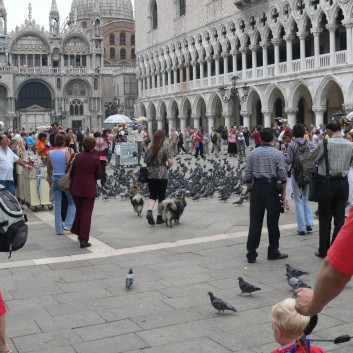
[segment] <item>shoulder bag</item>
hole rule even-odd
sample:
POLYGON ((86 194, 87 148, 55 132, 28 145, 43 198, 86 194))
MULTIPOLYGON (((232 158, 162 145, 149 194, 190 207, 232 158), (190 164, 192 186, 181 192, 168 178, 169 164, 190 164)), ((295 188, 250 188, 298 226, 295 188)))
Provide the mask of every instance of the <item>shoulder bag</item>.
POLYGON ((326 172, 325 176, 318 174, 311 176, 311 182, 309 188, 309 201, 318 202, 323 202, 330 198, 332 193, 330 176, 329 173, 328 151, 327 146, 328 142, 325 138, 323 141, 324 149, 324 153, 326 172))
POLYGON ((75 154, 72 160, 68 170, 67 173, 60 178, 58 183, 58 187, 64 192, 69 192, 71 187, 71 182, 72 182, 70 173, 75 159, 77 154, 75 154))
MULTIPOLYGON (((138 178, 138 182, 143 183, 147 183, 148 181, 148 168, 146 167, 142 167, 141 165, 138 178)), ((153 158, 150 157, 148 161, 148 163, 150 163, 153 158)))

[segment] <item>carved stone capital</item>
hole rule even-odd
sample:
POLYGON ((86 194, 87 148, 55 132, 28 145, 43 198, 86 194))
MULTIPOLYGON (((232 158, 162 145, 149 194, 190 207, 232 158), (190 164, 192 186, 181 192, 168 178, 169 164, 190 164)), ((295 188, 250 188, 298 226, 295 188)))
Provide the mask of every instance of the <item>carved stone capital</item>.
POLYGON ((296 108, 288 107, 289 108, 285 108, 284 110, 287 114, 292 115, 297 114, 299 110, 300 109, 296 108))
POLYGON ((249 48, 247 47, 242 47, 240 49, 239 47, 239 51, 243 54, 246 54, 249 48))
POLYGON ((314 36, 319 36, 322 31, 322 28, 311 28, 310 31, 314 36))
POLYGON ((259 45, 255 44, 251 45, 250 44, 249 48, 252 52, 256 52, 259 48, 259 45))
POLYGON ((271 110, 267 109, 262 109, 261 112, 265 115, 269 115, 273 112, 271 110))
POLYGON ((267 42, 261 42, 259 43, 261 48, 266 49, 270 46, 270 43, 266 41, 267 42))
POLYGON ((312 106, 312 110, 316 113, 319 113, 324 114, 325 110, 326 112, 326 107, 322 106, 312 106))
POLYGON ((333 24, 327 24, 326 27, 329 32, 335 32, 337 30, 338 26, 339 25, 333 24))
POLYGON ((293 35, 287 35, 283 36, 283 39, 287 42, 292 42, 294 40, 295 36, 293 35))

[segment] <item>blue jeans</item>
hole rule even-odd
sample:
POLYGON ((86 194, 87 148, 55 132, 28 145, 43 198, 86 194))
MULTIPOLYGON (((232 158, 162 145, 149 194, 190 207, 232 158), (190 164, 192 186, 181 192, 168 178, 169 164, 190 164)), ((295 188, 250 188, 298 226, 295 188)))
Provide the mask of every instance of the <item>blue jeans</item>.
MULTIPOLYGON (((64 227, 61 214, 62 192, 58 186, 58 182, 61 176, 56 176, 52 176, 54 201, 55 227, 56 234, 64 234, 64 227)), ((68 202, 68 206, 67 213, 65 221, 65 228, 71 229, 75 216, 76 210, 74 202, 70 192, 65 192, 68 202)))
POLYGON ((313 219, 311 207, 310 203, 308 199, 309 191, 309 184, 303 187, 299 187, 293 175, 292 179, 292 186, 294 198, 296 213, 297 223, 298 227, 298 231, 305 231, 305 226, 313 226, 313 219))
POLYGON ((10 192, 14 195, 15 195, 15 185, 13 180, 0 180, 0 184, 2 185, 10 192))

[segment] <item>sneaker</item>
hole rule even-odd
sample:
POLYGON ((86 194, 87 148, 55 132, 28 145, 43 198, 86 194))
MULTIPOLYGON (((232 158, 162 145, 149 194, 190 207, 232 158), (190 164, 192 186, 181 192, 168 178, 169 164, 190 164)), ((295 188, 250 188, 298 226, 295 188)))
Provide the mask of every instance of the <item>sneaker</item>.
POLYGON ((153 217, 152 210, 148 210, 147 213, 146 217, 148 221, 148 224, 153 225, 155 225, 155 222, 153 217))
POLYGON ((156 224, 161 224, 165 223, 165 222, 162 217, 162 215, 157 215, 156 224))
POLYGON ((307 233, 304 231, 297 231, 297 234, 301 236, 303 236, 307 233))
POLYGON ((306 226, 306 231, 308 232, 312 232, 312 227, 310 226, 306 226))
POLYGON ((64 231, 71 231, 71 229, 67 227, 64 227, 64 231))

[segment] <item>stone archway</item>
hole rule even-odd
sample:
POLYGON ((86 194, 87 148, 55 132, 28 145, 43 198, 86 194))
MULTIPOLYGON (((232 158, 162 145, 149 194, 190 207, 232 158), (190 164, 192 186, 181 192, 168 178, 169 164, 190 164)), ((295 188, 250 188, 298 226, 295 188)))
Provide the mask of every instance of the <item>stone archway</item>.
POLYGON ((302 123, 308 126, 315 123, 315 116, 312 110, 313 102, 311 94, 308 88, 304 83, 299 81, 293 86, 292 93, 289 98, 288 101, 289 106, 292 108, 293 114, 295 114, 295 122, 302 123))
POLYGON ((199 129, 200 127, 207 126, 202 124, 206 123, 206 104, 204 98, 201 96, 200 96, 196 99, 194 107, 194 121, 193 126, 195 129, 199 129))
POLYGON ((264 122, 263 115, 261 111, 262 110, 262 106, 260 94, 257 90, 256 88, 252 88, 249 93, 248 97, 245 103, 244 102, 245 108, 245 112, 248 112, 249 116, 248 120, 247 122, 245 118, 244 125, 244 126, 248 126, 249 130, 253 130, 255 127, 260 125, 263 126, 264 122))
MULTIPOLYGON (((180 129, 179 110, 178 105, 176 101, 174 99, 171 104, 171 111, 170 109, 171 115, 168 121, 170 125, 168 129, 169 130, 173 127, 177 129, 180 129)), ((167 134, 167 129, 166 132, 167 134)))
POLYGON ((209 130, 213 127, 224 127, 225 122, 224 121, 222 102, 218 94, 214 93, 210 97, 207 108, 207 112, 208 118, 207 125, 203 125, 204 127, 207 126, 208 130, 209 130))

